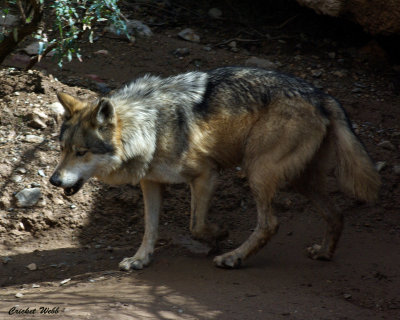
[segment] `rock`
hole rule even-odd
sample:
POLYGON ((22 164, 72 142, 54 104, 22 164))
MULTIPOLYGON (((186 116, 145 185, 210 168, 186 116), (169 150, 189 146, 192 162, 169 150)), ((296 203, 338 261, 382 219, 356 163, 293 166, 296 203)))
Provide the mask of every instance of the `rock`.
POLYGON ((203 50, 208 52, 212 50, 213 49, 209 46, 205 46, 202 48, 203 50))
POLYGON ((45 139, 42 137, 35 135, 27 134, 29 135, 26 135, 23 139, 23 141, 33 143, 42 143, 45 139))
POLYGON ((42 177, 46 177, 46 175, 42 169, 39 169, 38 171, 38 175, 40 175, 42 177))
POLYGON ((212 18, 215 19, 217 19, 221 18, 222 14, 222 11, 220 9, 216 8, 212 8, 208 11, 208 15, 212 18))
POLYGON ((352 297, 352 295, 350 294, 344 294, 343 296, 346 300, 350 300, 352 297))
POLYGON ((10 14, 6 14, 8 15, 1 14, 0 17, 0 25, 5 27, 7 28, 18 25, 19 18, 17 16, 10 14))
POLYGON ((38 284, 32 284, 32 288, 39 288, 42 287, 38 284))
POLYGON ((72 280, 70 279, 72 278, 69 278, 65 279, 60 282, 60 286, 62 286, 72 280))
POLYGON ((128 33, 131 34, 141 37, 150 37, 154 34, 153 33, 149 27, 140 21, 138 20, 129 20, 127 23, 127 25, 128 33))
MULTIPOLYGON (((41 47, 43 48, 43 44, 40 43, 42 42, 37 41, 39 42, 34 42, 23 48, 22 51, 23 51, 29 55, 38 55, 41 47)), ((54 56, 55 52, 53 50, 46 54, 48 55, 45 56, 50 56, 48 57, 54 56)), ((42 48, 42 52, 43 50, 42 48)))
POLYGON ((20 167, 16 169, 16 171, 22 174, 24 174, 28 171, 24 168, 22 167, 20 167))
POLYGON ((341 16, 345 17, 361 25, 364 29, 366 31, 374 35, 379 34, 383 35, 398 34, 400 33, 400 8, 398 0, 387 0, 383 1, 379 0, 297 0, 297 2, 304 6, 310 7, 318 13, 336 17, 341 16))
POLYGON ((94 54, 99 55, 109 55, 109 51, 107 50, 99 50, 95 52, 94 53, 94 54))
POLYGON ((379 172, 386 167, 386 162, 384 161, 378 161, 375 166, 378 172, 379 172))
POLYGON ((63 106, 59 102, 55 102, 50 105, 49 106, 50 109, 56 114, 63 115, 65 111, 63 106))
MULTIPOLYGON (((128 20, 126 23, 127 32, 129 36, 149 37, 150 37, 154 34, 153 33, 149 27, 143 23, 141 21, 132 19, 133 20, 128 20)), ((119 37, 126 37, 126 36, 123 32, 118 30, 114 24, 111 25, 105 28, 105 32, 106 31, 110 32, 119 37)), ((130 39, 131 41, 135 39, 134 38, 130 39)))
POLYGON ((15 297, 18 298, 22 298, 24 295, 22 293, 18 292, 19 293, 16 293, 15 297))
POLYGON ((190 54, 190 50, 189 49, 185 47, 186 48, 178 48, 173 51, 172 54, 178 57, 182 57, 186 56, 190 54))
POLYGON ((11 180, 16 183, 18 183, 22 181, 23 179, 24 178, 20 175, 15 175, 11 177, 11 180))
POLYGON ((312 70, 312 71, 311 73, 314 78, 318 78, 321 77, 322 73, 322 71, 320 70, 312 70))
POLYGON ((178 33, 178 36, 183 39, 187 41, 196 42, 200 42, 200 36, 195 33, 192 29, 188 28, 185 29, 178 33))
POLYGON ((11 258, 7 256, 3 256, 5 257, 2 257, 2 262, 3 264, 7 264, 8 262, 12 261, 12 258, 11 258))
POLYGON ((255 57, 250 57, 245 61, 245 65, 247 66, 251 66, 268 69, 272 69, 276 68, 276 64, 273 62, 269 60, 255 57))
POLYGON ((333 75, 337 77, 342 78, 345 76, 346 76, 347 72, 345 70, 341 71, 337 70, 337 71, 332 72, 333 75))
POLYGON ((42 130, 46 128, 47 126, 38 116, 34 114, 31 114, 27 117, 30 118, 30 121, 28 122, 28 126, 35 129, 40 129, 42 130))
POLYGON ((26 266, 26 269, 27 267, 30 271, 34 271, 37 270, 37 265, 34 263, 32 263, 26 266))
POLYGON ((394 151, 395 149, 396 151, 396 148, 390 141, 386 140, 381 142, 377 145, 385 149, 394 151))
POLYGON ((37 204, 37 203, 42 195, 41 192, 40 188, 29 188, 31 189, 26 188, 17 193, 15 196, 17 199, 17 203, 18 207, 31 207, 37 204))
POLYGON ((393 170, 396 175, 400 175, 400 165, 395 165, 393 168, 393 170))

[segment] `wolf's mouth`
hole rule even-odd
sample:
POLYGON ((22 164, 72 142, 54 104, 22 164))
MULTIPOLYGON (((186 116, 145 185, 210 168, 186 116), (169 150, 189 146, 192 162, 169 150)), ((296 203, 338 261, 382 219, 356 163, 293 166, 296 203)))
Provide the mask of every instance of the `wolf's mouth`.
POLYGON ((69 196, 73 195, 78 192, 83 185, 84 181, 83 179, 79 179, 76 184, 71 187, 64 188, 64 194, 67 196, 69 196))

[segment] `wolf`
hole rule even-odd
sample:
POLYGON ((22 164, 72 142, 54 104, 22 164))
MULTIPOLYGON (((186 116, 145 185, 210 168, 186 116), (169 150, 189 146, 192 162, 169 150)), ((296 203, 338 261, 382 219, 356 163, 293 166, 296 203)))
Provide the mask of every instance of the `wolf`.
POLYGON ((257 252, 277 232, 278 222, 270 203, 278 189, 289 184, 312 201, 328 225, 322 243, 308 248, 308 255, 313 259, 331 260, 342 231, 343 217, 329 198, 326 189, 326 176, 334 171, 339 185, 344 192, 364 201, 372 202, 377 199, 381 182, 380 177, 364 146, 356 136, 344 110, 336 100, 301 79, 275 71, 245 67, 223 67, 208 71, 194 71, 164 78, 148 75, 138 78, 110 95, 93 101, 84 101, 64 93, 58 93, 58 98, 65 111, 60 133, 61 159, 50 179, 51 184, 62 188, 67 196, 75 195, 90 177, 95 177, 108 184, 140 184, 143 193, 145 229, 142 243, 134 256, 125 258, 118 264, 122 270, 141 269, 150 263, 157 238, 163 184, 184 183, 190 184, 191 197, 190 231, 195 239, 212 242, 226 235, 223 229, 206 219, 220 169, 240 166, 248 181, 257 208, 257 225, 247 240, 237 248, 214 258, 215 266, 226 268, 239 267, 248 256, 257 252))

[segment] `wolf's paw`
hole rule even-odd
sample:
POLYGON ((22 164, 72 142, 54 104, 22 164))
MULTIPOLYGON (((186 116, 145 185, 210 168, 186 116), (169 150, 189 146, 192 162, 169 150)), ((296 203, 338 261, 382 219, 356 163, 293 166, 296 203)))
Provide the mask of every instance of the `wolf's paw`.
POLYGON ((215 257, 214 259, 214 263, 217 267, 224 268, 228 268, 233 269, 231 268, 236 268, 240 267, 242 263, 242 259, 240 257, 233 253, 228 253, 215 257))
POLYGON ((128 258, 124 258, 119 264, 119 268, 124 271, 128 271, 132 269, 135 270, 140 270, 142 269, 150 263, 150 259, 141 259, 133 257, 126 257, 128 258))
POLYGON ((320 245, 315 244, 310 247, 307 248, 307 253, 308 257, 314 260, 319 260, 330 261, 332 257, 332 254, 323 249, 324 248, 320 245))

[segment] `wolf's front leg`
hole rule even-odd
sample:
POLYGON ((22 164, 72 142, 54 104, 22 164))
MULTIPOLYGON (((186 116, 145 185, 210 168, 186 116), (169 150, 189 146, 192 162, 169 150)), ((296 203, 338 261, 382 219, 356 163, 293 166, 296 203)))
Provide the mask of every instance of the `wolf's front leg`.
POLYGON ((162 185, 159 183, 147 180, 141 180, 140 184, 143 193, 145 214, 145 230, 143 239, 140 247, 134 256, 125 258, 119 264, 120 269, 127 271, 131 269, 141 269, 149 264, 153 253, 155 244, 157 239, 159 218, 162 201, 162 185))

